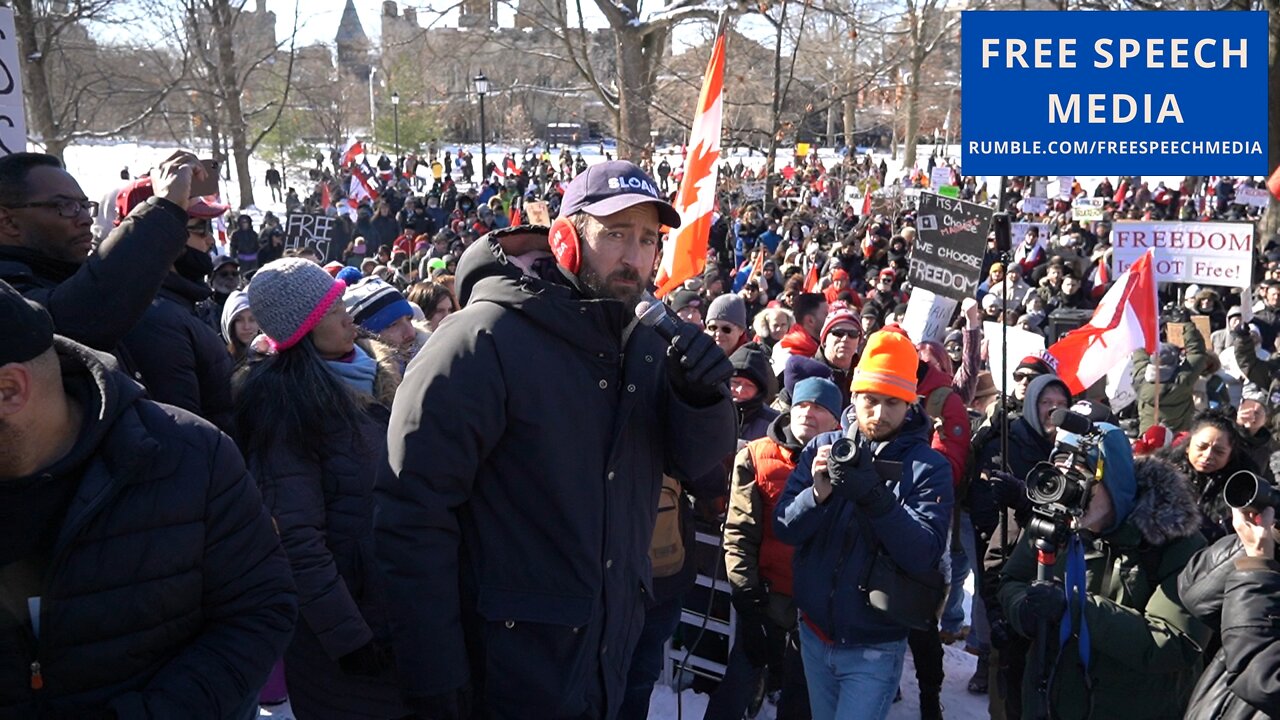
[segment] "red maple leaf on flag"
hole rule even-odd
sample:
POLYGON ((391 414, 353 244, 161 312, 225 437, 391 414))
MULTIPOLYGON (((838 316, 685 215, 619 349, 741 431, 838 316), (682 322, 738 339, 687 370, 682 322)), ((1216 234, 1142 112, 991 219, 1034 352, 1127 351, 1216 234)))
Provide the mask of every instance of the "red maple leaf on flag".
POLYGON ((720 154, 718 150, 708 150, 704 144, 699 143, 688 157, 685 168, 685 176, 687 180, 681 184, 675 206, 685 211, 696 206, 700 190, 699 186, 704 178, 709 177, 720 154))

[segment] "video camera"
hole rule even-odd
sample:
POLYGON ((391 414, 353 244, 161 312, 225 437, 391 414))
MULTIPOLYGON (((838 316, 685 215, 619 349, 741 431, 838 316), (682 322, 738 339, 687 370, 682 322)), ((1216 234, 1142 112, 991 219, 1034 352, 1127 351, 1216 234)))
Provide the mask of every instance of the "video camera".
POLYGON ((1051 413, 1050 420, 1058 429, 1057 441, 1048 461, 1039 463, 1032 468, 1026 479, 1028 493, 1035 513, 1058 522, 1064 522, 1069 518, 1082 516, 1089 502, 1095 473, 1090 457, 1100 441, 1102 435, 1090 418, 1065 408, 1060 408, 1051 413))
POLYGON ((1280 491, 1251 471, 1241 470, 1231 475, 1224 486, 1223 497, 1228 506, 1237 509, 1244 509, 1248 508, 1260 511, 1267 507, 1280 508, 1280 491))

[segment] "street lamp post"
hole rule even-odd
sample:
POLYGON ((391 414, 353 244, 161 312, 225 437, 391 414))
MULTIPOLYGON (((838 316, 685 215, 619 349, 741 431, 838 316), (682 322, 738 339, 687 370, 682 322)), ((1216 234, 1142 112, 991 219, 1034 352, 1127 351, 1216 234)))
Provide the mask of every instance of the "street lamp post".
POLYGON ((473 80, 476 92, 479 98, 480 120, 481 161, 480 174, 482 181, 487 181, 486 133, 485 114, 485 97, 489 90, 489 81, 482 71, 473 80))
POLYGON ((378 69, 375 65, 371 70, 369 77, 369 97, 370 119, 370 138, 376 141, 376 115, 374 99, 374 77, 378 69))
POLYGON ((394 134, 394 142, 397 158, 401 155, 399 139, 398 122, 398 107, 400 99, 398 92, 393 92, 391 99, 393 110, 394 134))

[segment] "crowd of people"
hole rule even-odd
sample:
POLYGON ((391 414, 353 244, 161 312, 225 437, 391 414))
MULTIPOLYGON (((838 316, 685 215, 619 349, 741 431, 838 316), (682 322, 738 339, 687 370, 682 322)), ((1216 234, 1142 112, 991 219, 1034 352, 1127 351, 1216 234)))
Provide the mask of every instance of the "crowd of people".
POLYGON ((704 270, 658 301, 649 293, 665 232, 682 224, 672 204, 679 158, 620 161, 587 164, 569 154, 498 158, 478 174, 464 151, 420 161, 441 171, 419 184, 413 158, 377 163, 365 201, 349 192, 358 167, 316 168, 307 198, 285 192, 286 211, 337 215, 328 244, 290 244, 277 217, 237 216, 224 246, 213 226, 230 208, 189 194, 206 169, 183 151, 111 197, 110 225, 55 157, 21 152, 0 160, 0 528, 0 706, 13 717, 254 717, 269 676, 282 672, 294 715, 307 718, 643 718, 698 572, 695 526, 721 531, 736 634, 705 718, 740 720, 772 695, 780 718, 884 718, 897 697, 907 653, 914 659, 922 718, 943 718, 943 646, 960 642, 975 659, 968 691, 987 695, 991 716, 1236 718, 1280 715, 1274 617, 1280 569, 1275 559, 1274 509, 1229 507, 1223 485, 1240 470, 1274 483, 1280 406, 1280 244, 1258 243, 1253 289, 1162 287, 1162 320, 1171 341, 1132 357, 1133 401, 1121 407, 1095 391, 1076 398, 1045 355, 1011 358, 1013 386, 995 376, 984 320, 1056 338, 1062 311, 1090 311, 1110 287, 1111 223, 1122 218, 1256 219, 1256 210, 1232 203, 1235 180, 1188 177, 1176 190, 1131 179, 1066 192, 1105 200, 1103 221, 1073 220, 1070 199, 1051 201, 1045 215, 1022 211, 1035 179, 1012 178, 1002 194, 951 170, 961 197, 995 203, 1028 228, 1005 249, 992 233, 975 296, 965 299, 941 340, 915 341, 904 329, 916 228, 905 190, 928 182, 925 170, 894 180, 869 156, 824 165, 816 156, 799 158, 772 177, 727 163, 704 270), (1045 582, 1037 568, 1042 509, 1028 496, 1028 476, 1057 454, 1062 408, 1091 416, 1099 439, 1085 454, 1098 473, 1045 582), (938 601, 920 611, 877 589, 891 577, 938 601))

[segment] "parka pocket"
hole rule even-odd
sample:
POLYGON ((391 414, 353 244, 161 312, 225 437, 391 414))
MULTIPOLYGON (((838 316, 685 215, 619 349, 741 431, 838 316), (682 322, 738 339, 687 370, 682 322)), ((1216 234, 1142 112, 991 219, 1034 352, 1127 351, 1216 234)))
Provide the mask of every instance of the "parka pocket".
POLYGON ((591 627, 594 601, 590 598, 489 587, 480 590, 478 609, 485 622, 484 640, 485 668, 484 691, 486 701, 498 717, 532 717, 550 718, 575 715, 586 711, 587 682, 591 681, 592 655, 598 630, 591 627))

